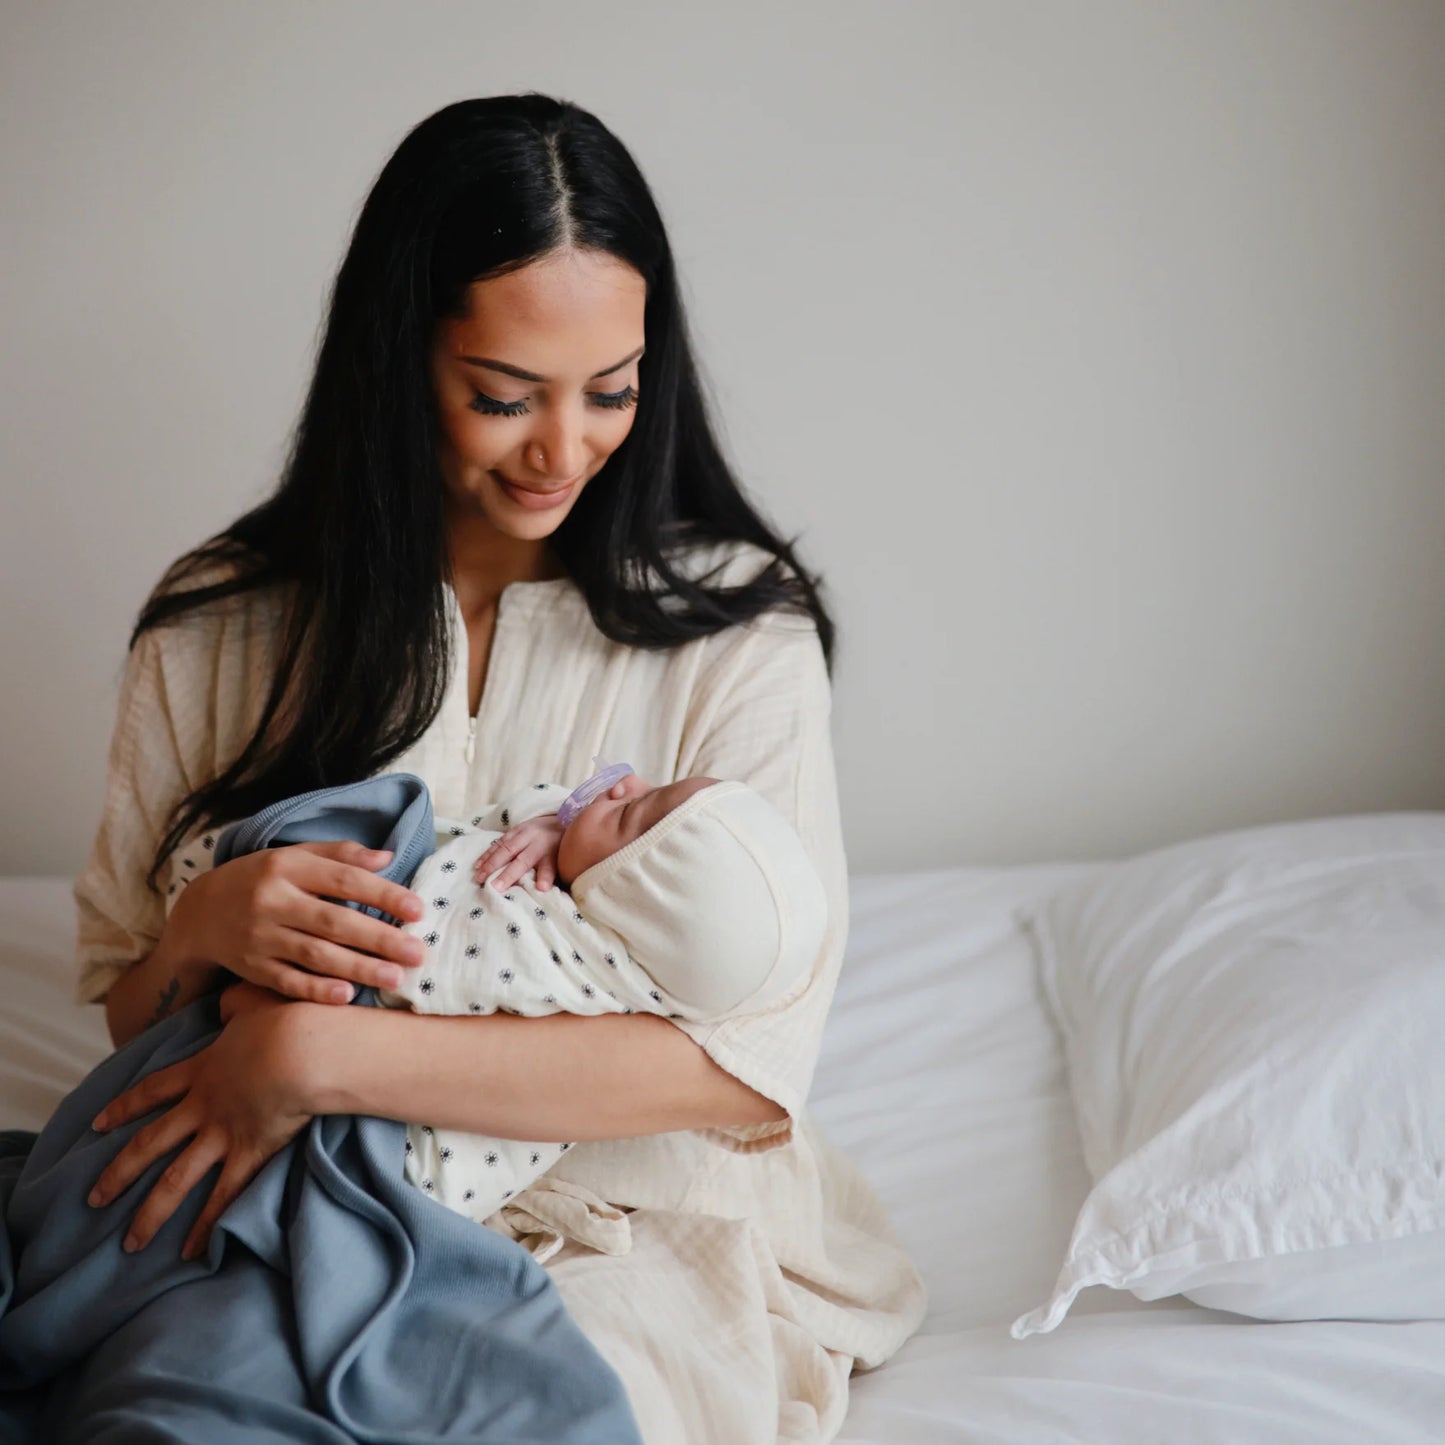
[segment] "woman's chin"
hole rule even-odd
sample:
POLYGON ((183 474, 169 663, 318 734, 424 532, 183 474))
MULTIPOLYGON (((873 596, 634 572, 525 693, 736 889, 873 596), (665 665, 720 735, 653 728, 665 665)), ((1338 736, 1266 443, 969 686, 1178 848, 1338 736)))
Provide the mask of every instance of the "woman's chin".
POLYGON ((544 517, 534 515, 521 517, 488 515, 495 530, 505 536, 518 541, 537 541, 552 535, 557 529, 566 513, 562 512, 544 517))

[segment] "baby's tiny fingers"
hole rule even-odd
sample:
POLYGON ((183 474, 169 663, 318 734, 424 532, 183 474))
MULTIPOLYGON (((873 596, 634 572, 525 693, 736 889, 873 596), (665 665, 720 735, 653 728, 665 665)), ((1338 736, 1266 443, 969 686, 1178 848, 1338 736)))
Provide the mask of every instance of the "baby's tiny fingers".
POLYGON ((516 857, 510 861, 499 878, 499 884, 503 887, 509 887, 521 880, 529 870, 530 865, 523 857, 516 857))

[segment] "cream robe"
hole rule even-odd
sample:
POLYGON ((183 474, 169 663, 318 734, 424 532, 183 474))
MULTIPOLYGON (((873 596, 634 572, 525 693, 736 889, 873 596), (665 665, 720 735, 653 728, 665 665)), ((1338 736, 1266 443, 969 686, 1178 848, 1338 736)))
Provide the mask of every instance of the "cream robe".
MULTIPOLYGON (((628 760, 649 783, 702 775, 743 780, 764 795, 797 830, 829 892, 830 924, 814 968, 800 986, 767 1009, 711 1025, 675 1020, 722 1067, 788 1110, 780 1124, 703 1129, 578 1144, 508 1210, 507 1232, 546 1253, 546 1265, 578 1323, 623 1377, 648 1445, 752 1445, 833 1440, 843 1423, 850 1370, 878 1366, 919 1326, 925 1290, 870 1187, 806 1114, 805 1103, 846 940, 848 895, 829 722, 831 694, 816 631, 808 619, 781 613, 661 652, 614 644, 598 631, 577 588, 560 579, 510 584, 501 595, 481 710, 468 718, 465 620, 451 590, 453 664, 447 697, 426 735, 385 769, 422 776, 439 815, 462 818, 538 779, 586 777, 594 755, 628 760)), ((102 815, 88 863, 73 887, 78 911, 78 999, 101 1000, 116 977, 153 948, 164 922, 166 889, 183 886, 173 871, 154 895, 142 880, 173 803, 236 757, 255 726, 272 666, 278 598, 263 591, 188 615, 181 626, 147 632, 125 662, 102 815)), ((698 558, 701 567, 726 559, 725 583, 753 575, 762 554, 741 545, 698 558)))

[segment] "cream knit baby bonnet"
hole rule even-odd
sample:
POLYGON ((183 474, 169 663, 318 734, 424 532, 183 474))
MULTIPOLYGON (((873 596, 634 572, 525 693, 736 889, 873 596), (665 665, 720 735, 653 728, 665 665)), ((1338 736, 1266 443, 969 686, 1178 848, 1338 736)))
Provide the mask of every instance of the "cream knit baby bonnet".
POLYGON ((718 1016, 771 1004, 806 979, 818 957, 828 917, 825 889, 794 830, 768 801, 741 782, 723 781, 695 793, 632 843, 578 875, 571 888, 573 900, 590 921, 618 933, 633 960, 694 1017, 718 1016))

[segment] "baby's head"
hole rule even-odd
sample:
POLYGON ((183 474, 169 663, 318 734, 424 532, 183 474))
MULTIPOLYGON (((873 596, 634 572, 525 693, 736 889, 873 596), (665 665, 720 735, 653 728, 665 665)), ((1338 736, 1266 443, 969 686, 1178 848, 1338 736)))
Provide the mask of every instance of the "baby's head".
POLYGON ((632 772, 579 811, 564 832, 557 852, 558 880, 568 887, 582 873, 638 839, 688 799, 719 781, 709 777, 696 777, 653 788, 632 772))
POLYGON ((652 788, 632 774, 583 807, 565 828, 558 853, 558 873, 587 919, 619 934, 634 961, 692 1012, 709 1015, 770 1002, 803 978, 815 962, 827 924, 827 893, 794 829, 761 795, 739 782, 700 777, 652 788))

